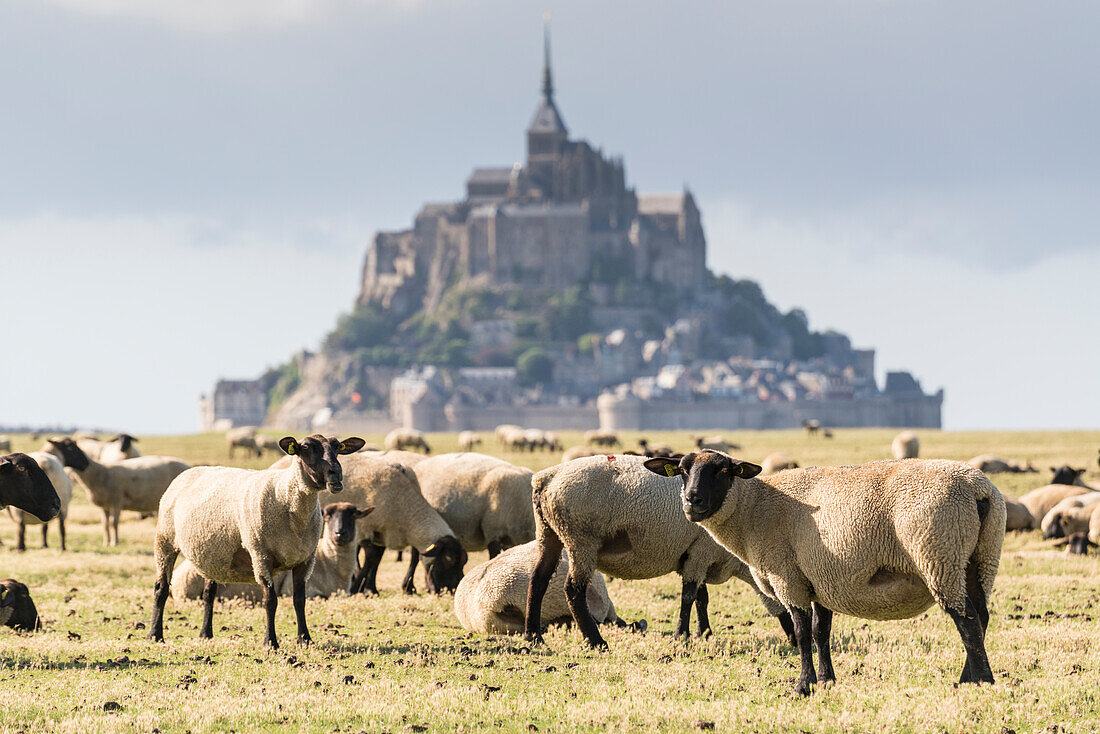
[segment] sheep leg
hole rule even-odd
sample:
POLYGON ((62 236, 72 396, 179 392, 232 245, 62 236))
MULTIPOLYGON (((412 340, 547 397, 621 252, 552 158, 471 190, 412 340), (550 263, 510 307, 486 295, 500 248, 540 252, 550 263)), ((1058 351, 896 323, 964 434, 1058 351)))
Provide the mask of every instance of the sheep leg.
POLYGON ((709 637, 712 633, 708 615, 709 593, 705 582, 699 585, 696 597, 695 603, 698 622, 698 637, 709 637))
POLYGON ((352 583, 353 593, 362 593, 369 596, 378 595, 376 584, 377 569, 384 553, 386 547, 368 543, 362 545, 365 550, 364 561, 352 583))
POLYGON ((823 687, 830 685, 835 681, 835 673, 831 658, 831 628, 833 612, 814 601, 812 607, 813 615, 812 622, 813 627, 812 632, 818 655, 818 678, 823 687))
POLYGON ((984 645, 984 634, 978 612, 969 596, 966 600, 966 609, 964 614, 949 608, 946 611, 955 623, 966 651, 966 662, 960 678, 960 683, 972 682, 977 683, 984 682, 993 684, 994 680, 984 645))
POLYGON ((21 520, 19 520, 17 526, 17 551, 26 551, 25 540, 25 523, 21 520))
POLYGON ((579 551, 577 555, 570 554, 570 567, 565 586, 566 596, 576 624, 590 646, 595 649, 607 649, 607 644, 600 634, 598 626, 589 609, 587 598, 587 592, 593 571, 591 559, 595 557, 595 549, 584 549, 590 552, 579 551))
POLYGON ((408 569, 402 583, 402 589, 405 594, 411 595, 415 595, 416 591, 414 583, 414 573, 419 561, 419 552, 417 548, 412 547, 410 553, 410 559, 408 569))
POLYGON ((797 648, 797 639, 794 630, 793 620, 792 619, 790 613, 785 610, 780 614, 778 615, 778 619, 790 645, 797 648))
POLYGON ((64 514, 58 516, 60 539, 60 549, 63 551, 67 550, 66 541, 66 531, 65 522, 66 518, 64 514))
POLYGON ((199 636, 200 639, 212 639, 213 635, 212 626, 213 608, 217 590, 217 582, 208 579, 205 582, 202 594, 203 606, 203 621, 199 636))
POLYGON ((493 540, 488 543, 487 547, 489 558, 493 559, 503 551, 503 546, 501 542, 497 540, 493 540))
POLYGON ((275 619, 278 602, 278 595, 273 582, 268 573, 268 577, 262 578, 263 595, 266 614, 266 629, 264 645, 274 650, 279 648, 275 627, 275 619))
POLYGON ((687 638, 690 634, 690 616, 692 607, 695 602, 700 585, 683 579, 682 586, 680 612, 679 620, 676 629, 675 636, 687 638))
POLYGON ((110 513, 109 509, 105 508, 103 510, 103 518, 104 542, 105 547, 109 547, 111 545, 110 538, 110 513))
POLYGON ((300 564, 292 569, 293 589, 293 602, 298 630, 297 641, 299 645, 309 645, 312 641, 307 627, 305 614, 306 586, 306 580, 312 567, 312 562, 300 564))
POLYGON ((119 524, 121 512, 121 507, 115 507, 112 511, 113 541, 112 545, 117 546, 119 545, 119 524))
POLYGON ((49 523, 42 523, 42 548, 48 548, 48 531, 49 523))
POLYGON ((155 542, 154 551, 157 574, 154 595, 154 606, 150 626, 149 639, 155 642, 163 642, 163 620, 165 604, 170 592, 170 576, 178 554, 174 547, 158 538, 155 542))
POLYGON ((813 663, 813 644, 811 628, 812 624, 810 614, 802 608, 791 606, 789 610, 792 618, 800 656, 801 668, 801 673, 795 687, 795 694, 799 696, 809 696, 813 686, 817 683, 817 679, 813 663))
POLYGON ((403 560, 403 549, 399 549, 397 552, 396 557, 396 561, 398 562, 402 562, 403 560))
POLYGON ((550 581, 557 567, 563 548, 562 540, 548 527, 541 527, 538 539, 539 557, 529 584, 525 618, 525 639, 538 645, 543 643, 541 619, 542 603, 550 581))

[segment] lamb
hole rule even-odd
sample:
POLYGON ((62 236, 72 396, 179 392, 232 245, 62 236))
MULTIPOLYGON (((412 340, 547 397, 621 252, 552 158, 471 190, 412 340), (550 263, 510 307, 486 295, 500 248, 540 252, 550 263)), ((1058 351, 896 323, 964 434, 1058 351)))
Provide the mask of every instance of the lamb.
POLYGON ((32 457, 22 453, 13 453, 0 456, 0 507, 11 506, 30 513, 43 522, 48 522, 59 515, 61 508, 61 502, 47 474, 32 457))
MULTIPOLYGON (((359 509, 351 503, 339 502, 326 505, 321 512, 324 527, 317 545, 314 567, 306 582, 306 598, 326 598, 347 589, 356 561, 357 542, 356 521, 368 515, 374 508, 359 509)), ((206 581, 190 561, 186 560, 173 571, 171 583, 171 596, 177 600, 201 598, 206 581)), ((217 586, 217 599, 239 598, 255 602, 262 600, 263 588, 255 583, 224 583, 217 586)), ((276 577, 275 584, 280 596, 290 596, 293 591, 293 574, 284 571, 276 577)))
POLYGON ((262 455, 262 451, 257 443, 256 426, 242 426, 233 428, 226 432, 225 437, 227 445, 229 458, 233 458, 236 449, 244 449, 247 454, 253 454, 259 459, 262 455))
POLYGON ((103 525, 106 545, 115 546, 119 545, 118 528, 121 512, 125 509, 142 513, 152 513, 157 511, 162 496, 176 477, 190 468, 189 464, 176 457, 151 455, 128 459, 112 465, 105 465, 89 457, 70 439, 61 439, 50 443, 61 451, 79 452, 87 461, 85 468, 76 471, 86 488, 89 500, 103 510, 103 525))
POLYGON ((140 457, 142 452, 134 444, 139 440, 130 434, 120 433, 107 442, 103 447, 97 459, 100 463, 107 464, 117 463, 126 459, 140 457))
POLYGON ((41 629, 41 624, 36 607, 26 585, 16 580, 9 578, 0 581, 0 624, 6 625, 16 631, 27 632, 33 632, 41 629))
MULTIPOLYGON (((589 457, 554 466, 536 473, 532 479, 538 563, 531 577, 526 610, 525 637, 535 643, 542 643, 542 602, 564 548, 571 562, 564 589, 573 617, 587 642, 593 647, 606 648, 588 607, 586 590, 595 569, 621 579, 653 578, 677 571, 682 579, 680 614, 675 634, 687 637, 693 604, 697 612, 699 636, 710 635, 707 584, 720 584, 735 576, 755 588, 749 568, 711 539, 702 528, 689 522, 680 508, 678 481, 653 476, 643 468, 644 458, 621 455, 589 457)), ((757 591, 769 612, 780 618, 789 639, 793 629, 781 606, 757 591)))
POLYGON ((983 454, 970 459, 967 463, 986 474, 997 473, 1033 473, 1038 471, 1029 462, 1025 464, 1016 460, 1006 459, 990 454, 983 454))
MULTIPOLYGON (((87 467, 87 459, 80 453, 73 451, 64 451, 60 459, 48 450, 28 453, 47 475, 61 502, 60 510, 57 517, 59 525, 60 539, 60 547, 62 551, 66 550, 66 530, 65 523, 73 492, 73 483, 64 468, 83 468, 87 467)), ((31 513, 9 507, 9 514, 17 524, 17 550, 26 550, 25 539, 26 524, 42 524, 42 548, 48 547, 48 524, 41 521, 31 513)))
POLYGON ((725 452, 732 450, 739 450, 740 446, 736 444, 726 441, 724 437, 720 435, 706 437, 696 437, 694 443, 695 447, 699 450, 708 449, 725 452))
MULTIPOLYGON (((464 629, 482 634, 520 634, 524 632, 526 596, 532 574, 538 561, 538 547, 535 540, 509 549, 494 558, 471 569, 463 578, 455 592, 454 603, 455 614, 464 629)), ((549 583, 549 590, 543 601, 543 616, 547 625, 568 624, 572 619, 563 586, 568 572, 568 555, 563 552, 549 583)), ((608 623, 626 626, 618 617, 608 594, 602 574, 595 572, 586 592, 588 607, 597 624, 608 623)), ((644 629, 644 622, 635 623, 635 629, 644 629)))
POLYGON ((471 431, 461 431, 458 436, 458 444, 461 449, 465 451, 471 451, 477 446, 482 445, 482 439, 478 433, 471 431))
POLYGON ((784 470, 799 468, 799 464, 793 459, 783 452, 773 452, 764 458, 762 462, 762 474, 767 475, 771 475, 784 470))
POLYGON ((755 479, 762 467, 715 452, 688 454, 679 463, 664 459, 650 459, 645 466, 655 473, 682 476, 683 511, 750 567, 759 587, 782 603, 792 616, 801 659, 801 673, 794 692, 808 696, 814 683, 830 684, 835 678, 829 650, 833 612, 869 619, 899 619, 915 617, 935 602, 954 620, 967 655, 960 682, 994 682, 983 640, 989 619, 987 600, 996 577, 1004 535, 1006 509, 1001 494, 982 472, 960 462, 933 460, 880 461, 858 466, 811 468, 784 472, 763 480, 755 479), (818 647, 818 673, 814 672, 812 647, 818 647))
MULTIPOLYGON (((397 451, 358 453, 343 459, 345 482, 344 499, 359 506, 373 506, 374 510, 370 516, 358 522, 359 544, 364 550, 363 562, 349 585, 349 593, 377 595, 376 577, 379 564, 386 549, 402 549, 411 545, 424 560, 428 593, 453 591, 460 581, 467 558, 466 552, 450 527, 424 497, 413 467, 416 463, 430 460, 421 455, 397 451)), ((416 593, 411 571, 404 578, 401 589, 408 594, 416 593)), ((332 502, 331 496, 322 492, 321 502, 332 502)), ((278 467, 288 461, 285 457, 272 467, 278 467)))
POLYGON ((1006 532, 1013 531, 1028 531, 1037 527, 1037 522, 1025 505, 1020 502, 1015 501, 1005 498, 1006 510, 1006 532))
POLYGON ((584 437, 586 444, 610 448, 622 445, 617 432, 603 429, 590 430, 585 432, 584 437))
POLYGON ((394 429, 384 438, 384 447, 388 450, 403 450, 408 448, 412 448, 418 450, 423 450, 425 454, 430 454, 431 450, 426 441, 423 433, 414 429, 394 429))
POLYGON ((1076 486, 1051 484, 1032 490, 1023 495, 1019 500, 1027 509, 1034 519, 1042 520, 1052 508, 1064 499, 1088 493, 1094 491, 1087 488, 1076 486))
POLYGON ((1042 518, 1040 525, 1043 539, 1066 537, 1078 532, 1087 532, 1093 509, 1100 505, 1100 492, 1089 492, 1084 494, 1068 497, 1059 502, 1042 518))
POLYGON ((903 431, 894 438, 891 447, 894 458, 898 460, 912 458, 917 458, 919 454, 919 439, 915 432, 911 431, 903 431))
POLYGON ((153 641, 163 641, 163 611, 170 589, 170 578, 177 555, 184 555, 206 580, 203 593, 204 615, 199 637, 209 639, 213 637, 212 614, 218 583, 254 581, 263 587, 266 618, 265 646, 279 648, 274 625, 278 599, 275 587, 275 573, 291 571, 299 645, 311 642, 305 618, 305 583, 313 567, 322 524, 318 494, 324 489, 336 494, 343 490, 343 474, 338 456, 355 453, 365 442, 359 438, 338 439, 313 434, 300 442, 290 436, 282 438, 279 445, 293 460, 286 469, 251 470, 223 467, 194 467, 178 476, 161 498, 153 553, 157 569, 152 620, 149 635, 153 641))

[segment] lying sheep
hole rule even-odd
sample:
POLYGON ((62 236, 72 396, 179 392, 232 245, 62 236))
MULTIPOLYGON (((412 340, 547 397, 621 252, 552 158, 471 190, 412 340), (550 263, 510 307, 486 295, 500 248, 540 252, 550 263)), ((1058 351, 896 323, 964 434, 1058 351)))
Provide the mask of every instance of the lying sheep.
POLYGON ((1100 492, 1089 492, 1084 494, 1068 497, 1057 504, 1042 518, 1040 525, 1043 539, 1065 537, 1080 532, 1087 532, 1093 509, 1100 505, 1100 492))
POLYGON ((0 507, 11 506, 30 513, 43 522, 48 522, 59 515, 61 507, 61 502, 47 474, 32 457, 22 453, 13 453, 0 456, 0 507))
POLYGON ((725 452, 741 449, 739 445, 726 441, 724 437, 720 435, 706 437, 696 437, 694 444, 697 450, 707 449, 725 452))
POLYGON ((323 529, 318 494, 324 489, 338 494, 344 486, 339 456, 355 453, 365 443, 361 438, 336 439, 313 434, 299 442, 292 437, 281 438, 280 446, 293 460, 286 469, 250 470, 225 467, 198 467, 185 471, 175 479, 161 500, 153 550, 157 571, 150 639, 163 642, 163 611, 170 589, 170 578, 177 555, 184 555, 206 580, 203 593, 204 615, 199 638, 213 638, 212 613, 218 583, 255 581, 263 587, 267 618, 265 645, 278 648, 274 619, 278 602, 274 575, 290 570, 299 644, 311 642, 305 619, 305 589, 323 529))
POLYGON ((917 458, 919 454, 919 440, 915 432, 911 431, 903 431, 896 436, 892 441, 891 448, 894 458, 899 459, 917 458))
POLYGON ((387 434, 384 440, 384 447, 388 450, 403 450, 408 449, 423 450, 425 454, 431 454, 431 449, 427 443, 423 433, 414 429, 395 429, 387 434))
POLYGON ((683 512, 749 565, 760 588, 783 604, 792 616, 802 667, 795 693, 807 696, 819 679, 825 685, 835 680, 830 651, 831 622, 834 611, 866 619, 899 619, 915 617, 935 602, 954 620, 967 654, 960 682, 994 682, 983 640, 988 622, 987 600, 997 574, 1007 512, 1001 494, 983 474, 961 462, 921 460, 883 461, 857 466, 813 468, 784 472, 764 480, 754 479, 762 468, 714 451, 686 455, 679 463, 660 458, 647 461, 645 467, 660 475, 672 474, 683 477, 683 512), (818 672, 814 671, 812 647, 818 647, 818 672))
POLYGON ((229 457, 231 460, 237 449, 244 449, 245 453, 254 455, 258 460, 263 454, 256 442, 256 426, 239 426, 236 428, 231 428, 225 432, 225 443, 226 447, 229 451, 229 457))
POLYGON ((967 463, 986 474, 997 473, 1034 473, 1038 471, 1029 462, 1023 463, 1016 460, 1006 459, 990 454, 983 454, 970 459, 967 463))
POLYGON ((1013 531, 1028 531, 1037 528, 1037 522, 1025 505, 1020 502, 1005 498, 1006 510, 1006 532, 1013 531))
POLYGON ((762 462, 762 474, 769 475, 786 470, 799 468, 799 464, 793 459, 783 452, 773 452, 764 458, 762 462))
POLYGON ((622 445, 617 432, 603 429, 593 429, 585 432, 584 437, 586 444, 610 448, 617 447, 622 445))
MULTIPOLYGON (((60 547, 62 551, 66 550, 66 520, 73 493, 73 483, 64 468, 82 469, 87 466, 87 461, 83 454, 76 451, 64 451, 60 460, 54 453, 46 451, 37 451, 29 454, 47 475, 60 500, 60 510, 57 516, 60 536, 60 547)), ((26 525, 42 524, 42 548, 48 547, 48 523, 43 522, 31 513, 9 507, 9 514, 17 524, 17 550, 26 550, 25 539, 26 525)))
MULTIPOLYGON (((347 590, 356 562, 357 542, 356 521, 368 515, 374 508, 359 509, 351 503, 339 502, 326 505, 322 510, 323 531, 317 545, 314 566, 306 582, 306 598, 326 598, 347 590)), ((185 560, 172 574, 171 595, 176 600, 201 598, 206 581, 190 561, 185 560)), ((254 583, 218 583, 216 598, 224 600, 234 598, 257 602, 263 599, 263 587, 254 583)), ((280 596, 291 596, 293 591, 293 574, 284 572, 275 577, 275 586, 280 596)))
POLYGON ((482 443, 482 439, 478 433, 471 431, 461 431, 458 436, 458 444, 461 449, 465 451, 472 451, 476 446, 480 446, 482 443))
POLYGON ((1024 505, 1032 516, 1038 522, 1047 515, 1053 507, 1066 498, 1084 494, 1094 491, 1084 487, 1065 485, 1047 485, 1026 493, 1018 499, 1024 505))
MULTIPOLYGON (((482 634, 520 634, 524 632, 526 597, 531 578, 539 557, 537 542, 532 541, 509 549, 492 559, 473 568, 465 575, 455 591, 454 604, 455 614, 464 629, 482 634)), ((543 600, 542 615, 546 625, 568 624, 573 620, 564 591, 564 585, 568 570, 568 555, 563 552, 549 583, 547 595, 543 600)), ((607 592, 603 577, 599 572, 595 572, 586 592, 588 608, 596 624, 609 623, 626 626, 618 617, 607 592)), ((635 627, 644 630, 644 622, 635 627)))
POLYGON ((9 578, 0 581, 0 623, 20 632, 33 632, 41 629, 41 624, 36 607, 26 585, 16 580, 9 578))
MULTIPOLYGON (((692 606, 697 610, 699 636, 710 634, 707 584, 720 584, 735 576, 755 588, 750 570, 737 558, 714 542, 702 528, 689 522, 680 507, 679 481, 655 477, 643 467, 644 458, 621 455, 579 459, 542 470, 533 476, 532 486, 539 559, 531 578, 526 611, 525 635, 531 642, 542 643, 542 602, 563 550, 567 550, 571 562, 564 590, 574 619, 587 642, 594 647, 606 647, 587 605, 587 588, 595 570, 623 579, 655 578, 676 571, 682 578, 680 614, 675 634, 688 636, 692 606)), ((793 630, 780 605, 757 592, 770 613, 779 617, 789 636, 793 630)))

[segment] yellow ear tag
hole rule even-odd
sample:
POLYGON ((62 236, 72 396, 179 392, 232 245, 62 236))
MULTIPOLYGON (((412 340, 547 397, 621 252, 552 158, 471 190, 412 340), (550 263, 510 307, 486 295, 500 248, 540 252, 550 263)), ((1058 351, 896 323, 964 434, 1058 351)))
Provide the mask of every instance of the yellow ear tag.
POLYGON ((676 471, 672 464, 665 464, 665 469, 667 476, 672 477, 676 475, 676 471))
POLYGON ((435 544, 433 543, 424 550, 425 555, 426 554, 432 552, 435 547, 435 544))
POLYGON ((342 452, 346 451, 346 442, 340 442, 339 446, 338 447, 338 451, 342 452))
POLYGON ((287 446, 286 451, 287 455, 294 455, 296 452, 296 447, 297 449, 296 443, 292 443, 287 446))

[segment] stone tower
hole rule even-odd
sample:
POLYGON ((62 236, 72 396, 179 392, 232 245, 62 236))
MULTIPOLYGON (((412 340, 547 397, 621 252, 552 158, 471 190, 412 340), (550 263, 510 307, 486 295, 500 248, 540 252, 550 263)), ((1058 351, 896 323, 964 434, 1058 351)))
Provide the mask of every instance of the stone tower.
POLYGON ((540 190, 545 198, 553 198, 554 170, 555 166, 562 157, 568 140, 568 131, 553 99, 553 86, 550 53, 549 26, 544 26, 544 62, 541 99, 527 130, 527 152, 526 169, 530 185, 540 190))

